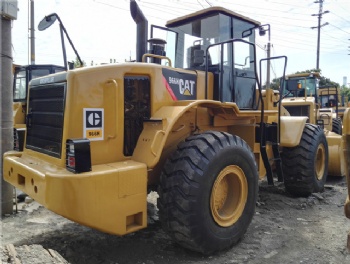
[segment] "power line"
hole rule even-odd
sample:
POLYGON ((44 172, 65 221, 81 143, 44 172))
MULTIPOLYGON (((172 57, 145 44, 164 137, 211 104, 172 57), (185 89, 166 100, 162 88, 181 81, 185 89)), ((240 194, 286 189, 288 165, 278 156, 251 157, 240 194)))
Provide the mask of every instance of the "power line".
POLYGON ((105 5, 110 7, 118 9, 129 12, 129 10, 127 9, 121 8, 117 6, 116 6, 106 3, 94 0, 96 1, 93 1, 99 4, 105 5))
MULTIPOLYGON (((271 1, 269 1, 269 3, 283 5, 283 6, 292 7, 290 6, 294 7, 303 8, 308 8, 303 6, 290 4, 290 2, 286 3, 284 3, 286 2, 282 3, 271 1)), ((238 6, 242 6, 251 8, 253 6, 249 5, 244 5, 236 3, 234 3, 235 7, 236 5, 238 6)), ((232 4, 231 0, 230 2, 226 1, 218 1, 223 3, 226 4, 232 4)), ((277 10, 269 9, 268 10, 275 11, 279 11, 281 10, 277 10)))
POLYGON ((338 29, 339 30, 340 30, 348 34, 350 34, 350 32, 345 31, 342 29, 332 24, 328 24, 331 26, 338 29))
POLYGON ((207 0, 205 0, 206 3, 211 7, 212 7, 212 4, 207 0))
POLYGON ((200 2, 199 0, 196 1, 201 5, 201 6, 204 10, 204 7, 200 2))
MULTIPOLYGON (((169 10, 169 8, 174 9, 177 11, 177 16, 178 14, 179 8, 174 6, 171 6, 163 4, 157 3, 157 7, 163 7, 166 9, 161 9, 162 12, 168 12, 165 10, 169 10)), ((142 6, 145 6, 145 4, 150 5, 153 7, 148 7, 146 8, 154 9, 155 6, 154 3, 155 2, 143 1, 141 2, 142 6)), ((181 4, 181 10, 183 11, 185 11, 183 10, 192 12, 196 10, 197 9, 191 8, 184 8, 183 4, 182 6, 181 4)), ((186 4, 188 3, 183 3, 186 4)))
POLYGON ((342 19, 348 23, 350 23, 350 21, 345 19, 342 17, 332 12, 331 14, 332 14, 342 19))

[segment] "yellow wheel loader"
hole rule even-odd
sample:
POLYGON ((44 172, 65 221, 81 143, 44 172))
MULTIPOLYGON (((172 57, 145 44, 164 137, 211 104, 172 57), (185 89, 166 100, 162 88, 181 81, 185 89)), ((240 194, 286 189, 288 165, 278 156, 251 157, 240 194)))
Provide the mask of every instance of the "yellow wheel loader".
MULTIPOLYGON (((287 75, 283 84, 282 101, 282 105, 288 112, 291 116, 307 116, 309 123, 317 125, 321 127, 325 133, 328 145, 328 161, 329 159, 327 175, 332 176, 346 176, 346 161, 347 157, 344 155, 343 150, 346 146, 343 138, 344 134, 342 130, 342 122, 337 113, 330 105, 331 102, 326 101, 326 88, 319 88, 318 84, 320 77, 320 73, 314 72, 316 73, 303 73, 287 75)), ((348 122, 345 117, 344 122, 348 122)))
MULTIPOLYGON (((343 149, 344 155, 346 158, 346 164, 345 162, 346 168, 346 178, 348 190, 348 193, 345 204, 344 209, 346 217, 350 219, 350 121, 350 109, 349 107, 344 111, 343 122, 346 118, 347 121, 344 122, 343 127, 344 148, 343 149)), ((350 251, 350 244, 349 235, 348 237, 348 247, 350 251)))
MULTIPOLYGON (((207 254, 226 249, 237 243, 244 235, 255 213, 259 179, 267 178, 269 184, 274 184, 274 173, 279 181, 284 181, 289 192, 305 196, 323 190, 328 168, 328 147, 325 135, 320 127, 306 122, 309 117, 289 115, 280 103, 279 91, 262 90, 258 76, 255 46, 255 29, 261 29, 261 23, 221 7, 211 7, 167 22, 166 27, 152 26, 149 40, 147 34, 147 21, 135 1, 130 1, 131 14, 137 25, 137 62, 114 64, 82 68, 35 79, 30 82, 24 150, 20 152, 8 152, 4 154, 3 171, 4 179, 29 195, 50 210, 76 222, 111 234, 124 235, 147 227, 147 195, 149 190, 156 190, 159 195, 158 205, 161 224, 175 242, 192 250, 207 254)), ((350 139, 344 137, 344 148, 350 139)), ((286 61, 286 57, 278 57, 274 59, 286 61)), ((350 129, 344 129, 349 136, 350 129)))

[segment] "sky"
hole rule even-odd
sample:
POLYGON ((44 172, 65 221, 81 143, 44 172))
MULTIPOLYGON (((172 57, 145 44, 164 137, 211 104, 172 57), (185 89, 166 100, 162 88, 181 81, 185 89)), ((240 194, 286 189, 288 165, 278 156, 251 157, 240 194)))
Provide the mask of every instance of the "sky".
MULTIPOLYGON (((112 61, 123 62, 136 57, 136 25, 130 14, 129 7, 129 0, 34 0, 35 10, 35 64, 54 64, 63 65, 63 59, 60 36, 59 25, 57 21, 49 28, 43 31, 38 31, 37 26, 44 17, 55 12, 60 18, 81 58, 87 65, 105 63, 112 61)), ((312 16, 319 13, 319 0, 200 0, 136 0, 148 21, 149 26, 153 24, 165 27, 166 21, 212 6, 221 6, 265 24, 270 24, 271 32, 272 56, 284 55, 288 57, 287 74, 316 68, 317 48, 317 29, 311 29, 318 26, 318 16, 312 16)), ((349 88, 350 78, 350 5, 350 0, 323 0, 323 11, 330 11, 322 15, 321 24, 329 23, 320 29, 320 51, 319 64, 323 76, 342 85, 346 76, 346 84, 349 88)), ((18 0, 18 14, 12 25, 12 53, 15 64, 29 64, 29 17, 28 12, 29 0, 18 0)), ((266 56, 267 37, 257 36, 257 43, 260 56, 266 56)), ((68 60, 73 61, 76 56, 65 39, 68 60)), ((276 70, 272 69, 272 77, 279 77, 276 70)))

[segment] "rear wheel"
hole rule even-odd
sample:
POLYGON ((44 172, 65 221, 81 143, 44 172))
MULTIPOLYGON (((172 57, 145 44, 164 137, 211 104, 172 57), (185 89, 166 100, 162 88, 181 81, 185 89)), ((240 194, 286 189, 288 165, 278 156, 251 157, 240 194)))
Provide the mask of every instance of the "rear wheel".
POLYGON ((254 155, 245 141, 238 137, 226 133, 210 131, 202 134, 189 137, 186 141, 179 144, 178 148, 165 165, 161 175, 158 204, 160 219, 166 231, 175 241, 186 248, 206 254, 229 248, 240 240, 248 228, 254 214, 258 188, 258 178, 254 155))
POLYGON ((292 148, 284 148, 282 155, 282 162, 285 186, 286 190, 290 193, 297 196, 307 196, 314 192, 319 192, 323 191, 327 176, 328 170, 328 145, 323 130, 318 126, 310 124, 306 124, 299 145, 292 148))
POLYGON ((332 121, 332 132, 333 132, 337 134, 342 135, 342 120, 339 118, 334 118, 332 121))

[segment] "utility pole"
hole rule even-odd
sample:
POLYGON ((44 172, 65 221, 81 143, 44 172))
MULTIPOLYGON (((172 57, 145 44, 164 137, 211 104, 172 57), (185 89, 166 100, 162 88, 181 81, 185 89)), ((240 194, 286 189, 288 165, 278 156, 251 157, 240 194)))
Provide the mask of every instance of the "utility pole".
POLYGON ((35 63, 35 31, 34 26, 35 28, 34 21, 34 0, 30 0, 30 59, 31 63, 30 64, 34 65, 35 63))
POLYGON ((324 0, 319 0, 314 2, 315 3, 319 3, 319 13, 317 14, 312 14, 312 16, 318 16, 318 26, 316 27, 311 27, 311 29, 313 29, 317 28, 318 30, 317 47, 317 54, 316 65, 316 69, 320 69, 319 66, 320 47, 320 31, 321 27, 328 25, 329 23, 327 22, 321 25, 321 21, 322 17, 323 14, 329 13, 329 11, 325 11, 323 12, 323 6, 324 0))
POLYGON ((4 181, 2 176, 3 166, 3 161, 2 157, 5 151, 13 150, 13 129, 12 104, 13 100, 12 87, 12 64, 13 62, 11 48, 11 20, 17 19, 17 1, 2 0, 0 3, 0 54, 1 52, 0 61, 0 97, 1 104, 0 139, 1 149, 0 153, 1 157, 0 159, 1 191, 1 215, 9 214, 13 214, 13 187, 8 183, 4 181))

